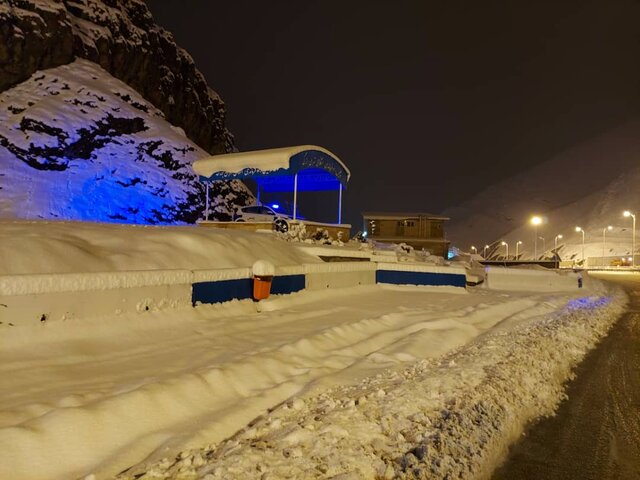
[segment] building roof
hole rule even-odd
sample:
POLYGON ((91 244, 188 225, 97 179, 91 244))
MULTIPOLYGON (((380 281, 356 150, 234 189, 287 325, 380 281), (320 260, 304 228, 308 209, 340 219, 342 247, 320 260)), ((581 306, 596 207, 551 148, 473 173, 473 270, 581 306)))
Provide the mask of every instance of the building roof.
POLYGON ((305 171, 305 174, 299 175, 297 189, 301 191, 310 190, 334 190, 340 187, 340 183, 345 188, 350 176, 350 171, 338 157, 329 151, 321 147, 313 145, 302 145, 289 147, 216 155, 197 160, 193 165, 194 170, 200 177, 204 181, 224 180, 248 178, 253 178, 269 191, 293 191, 293 178, 298 172, 305 171))
POLYGON ((421 217, 436 220, 450 220, 450 218, 445 216, 438 215, 430 213, 420 212, 363 212, 362 214, 364 218, 387 219, 404 219, 419 218, 421 217))

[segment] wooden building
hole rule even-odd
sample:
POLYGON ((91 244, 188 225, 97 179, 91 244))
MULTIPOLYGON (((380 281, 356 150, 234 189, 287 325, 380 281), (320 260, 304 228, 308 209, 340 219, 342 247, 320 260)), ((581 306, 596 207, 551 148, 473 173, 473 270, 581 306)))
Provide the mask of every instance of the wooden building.
POLYGON ((397 212, 363 212, 364 228, 367 233, 368 238, 382 242, 397 243, 405 243, 412 246, 418 250, 424 249, 435 255, 446 258, 450 242, 446 241, 443 222, 450 219, 447 217, 425 213, 397 212))

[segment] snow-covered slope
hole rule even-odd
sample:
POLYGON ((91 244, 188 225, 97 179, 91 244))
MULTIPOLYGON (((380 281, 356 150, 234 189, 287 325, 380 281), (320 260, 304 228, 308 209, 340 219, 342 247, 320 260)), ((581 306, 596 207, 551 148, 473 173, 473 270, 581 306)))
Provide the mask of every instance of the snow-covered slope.
POLYGON ((257 259, 267 260, 277 266, 307 263, 323 263, 316 255, 308 254, 291 243, 285 242, 267 234, 191 226, 168 227, 125 225, 112 225, 84 222, 46 222, 0 221, 0 275, 100 272, 187 269, 191 270, 251 267, 257 259))
MULTIPOLYGON (((193 222, 201 216, 204 203, 203 189, 191 167, 192 161, 207 154, 186 137, 183 131, 167 122, 162 113, 124 83, 114 78, 94 63, 80 59, 70 64, 36 73, 28 80, 0 94, 0 218, 91 220, 139 223, 160 223, 193 222)), ((241 182, 218 184, 212 196, 216 199, 215 211, 224 219, 236 206, 251 203, 254 197, 241 182)))
POLYGON ((575 225, 585 229, 585 256, 602 256, 602 229, 611 224, 615 229, 607 235, 607 255, 616 255, 630 252, 631 244, 630 220, 622 217, 622 211, 640 209, 640 191, 637 187, 640 176, 640 120, 634 120, 568 150, 553 158, 510 179, 491 186, 465 204, 444 211, 452 220, 447 226, 447 235, 455 245, 466 251, 470 245, 482 246, 503 239, 510 243, 510 254, 514 254, 515 242, 519 240, 525 242, 519 250, 529 256, 533 253, 534 229, 527 223, 533 214, 541 214, 546 222, 538 228, 538 235, 544 238, 538 240, 538 253, 542 252, 543 246, 552 249, 555 235, 562 234, 563 238, 558 245, 564 245, 560 253, 564 259, 581 253, 582 235, 575 232, 575 225))

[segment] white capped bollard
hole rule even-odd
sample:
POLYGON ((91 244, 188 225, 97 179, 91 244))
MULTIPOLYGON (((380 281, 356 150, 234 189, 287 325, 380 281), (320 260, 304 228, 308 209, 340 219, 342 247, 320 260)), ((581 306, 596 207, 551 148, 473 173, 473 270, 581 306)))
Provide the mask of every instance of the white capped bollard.
POLYGON ((270 262, 263 260, 257 260, 252 267, 252 271, 254 280, 253 289, 253 297, 256 301, 268 298, 269 296, 273 277, 275 274, 275 266, 270 262))

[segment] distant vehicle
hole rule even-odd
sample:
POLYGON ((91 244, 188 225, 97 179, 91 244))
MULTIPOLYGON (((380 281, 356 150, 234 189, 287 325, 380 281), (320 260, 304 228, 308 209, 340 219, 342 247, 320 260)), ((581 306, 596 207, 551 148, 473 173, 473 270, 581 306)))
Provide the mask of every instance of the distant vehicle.
POLYGON ((270 207, 262 205, 253 205, 239 208, 234 217, 234 221, 239 222, 272 222, 275 230, 283 233, 288 231, 290 217, 275 211, 270 207))

